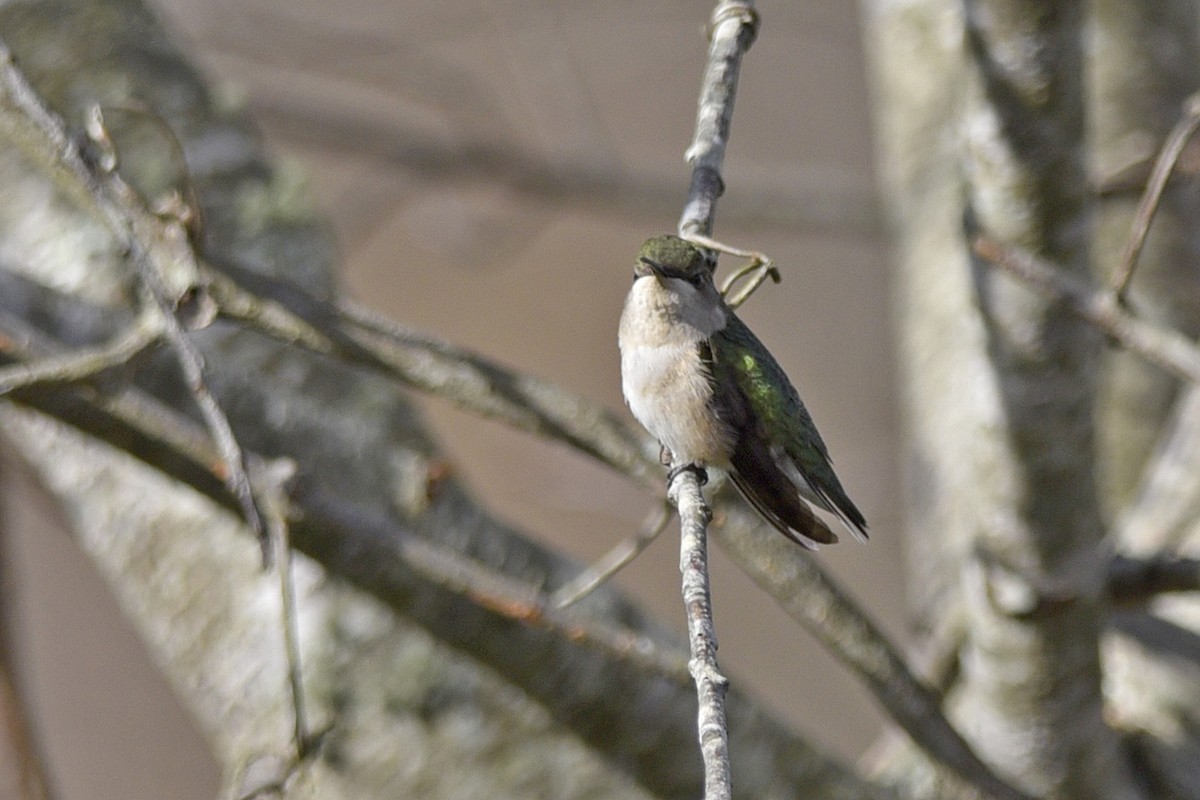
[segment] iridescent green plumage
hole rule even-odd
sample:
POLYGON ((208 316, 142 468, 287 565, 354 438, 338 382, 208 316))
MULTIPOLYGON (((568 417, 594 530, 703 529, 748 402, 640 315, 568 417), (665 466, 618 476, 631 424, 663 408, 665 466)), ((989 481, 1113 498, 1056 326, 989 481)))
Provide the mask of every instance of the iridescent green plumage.
MULTIPOLYGON (((712 356, 714 385, 719 386, 734 386, 747 408, 747 415, 756 430, 745 432, 766 444, 772 459, 806 499, 835 514, 854 532, 866 536, 866 520, 847 495, 833 469, 827 448, 801 399, 782 368, 748 327, 730 310, 726 326, 712 335, 708 343, 712 356)), ((723 403, 738 402, 728 389, 715 395, 724 398, 723 403)), ((738 469, 736 452, 733 466, 738 469)))

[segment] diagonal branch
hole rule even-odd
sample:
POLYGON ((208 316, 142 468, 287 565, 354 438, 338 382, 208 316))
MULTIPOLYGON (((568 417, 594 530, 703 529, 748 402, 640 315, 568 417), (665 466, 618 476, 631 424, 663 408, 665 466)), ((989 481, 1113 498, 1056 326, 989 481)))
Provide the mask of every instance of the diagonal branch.
POLYGON ((1187 381, 1200 383, 1200 349, 1183 335, 1139 319, 1120 305, 1111 294, 1094 289, 1080 278, 1062 272, 1048 262, 1028 252, 981 235, 976 237, 971 244, 973 252, 982 259, 1001 268, 1045 292, 1053 298, 1067 301, 1072 311, 1098 328, 1133 353, 1187 381))
POLYGON ((131 360, 160 341, 161 331, 153 318, 143 316, 141 320, 110 342, 100 346, 76 349, 29 363, 19 362, 0 368, 0 397, 15 390, 35 385, 45 386, 68 385, 96 378, 107 371, 128 365, 131 360))
POLYGON ((921 681, 878 628, 817 565, 813 558, 798 552, 780 537, 764 535, 762 522, 741 505, 722 501, 718 506, 725 521, 715 533, 739 566, 780 603, 783 609, 824 644, 837 659, 858 675, 893 720, 936 762, 993 797, 1008 800, 1028 800, 1027 796, 996 776, 948 720, 942 710, 940 696, 921 681))
MULTIPOLYGON (((159 314, 162 331, 225 464, 225 483, 260 542, 264 564, 270 566, 271 554, 261 511, 248 475, 246 460, 228 419, 205 383, 203 360, 195 344, 188 338, 177 312, 196 292, 198 271, 186 231, 180 220, 169 222, 149 213, 135 192, 115 172, 115 156, 108 152, 86 154, 75 137, 70 136, 62 120, 46 106, 17 66, 8 46, 0 41, 0 85, 4 89, 6 112, 26 135, 42 139, 37 145, 56 154, 58 162, 74 175, 135 269, 144 294, 159 314)), ((98 113, 94 110, 88 132, 101 147, 111 146, 98 113)), ((202 327, 212 318, 201 314, 195 327, 202 327)))
POLYGON ((1125 304, 1129 287, 1141 252, 1167 183, 1187 143, 1200 127, 1200 94, 1193 94, 1184 102, 1183 115, 1169 135, 1158 155, 1136 211, 1121 259, 1112 279, 1112 291, 1119 304, 1125 304))

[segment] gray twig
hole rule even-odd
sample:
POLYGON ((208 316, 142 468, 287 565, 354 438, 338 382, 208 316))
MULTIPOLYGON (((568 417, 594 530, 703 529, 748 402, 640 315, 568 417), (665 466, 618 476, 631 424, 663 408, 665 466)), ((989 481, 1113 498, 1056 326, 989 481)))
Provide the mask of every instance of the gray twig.
POLYGON ((0 368, 0 397, 18 389, 37 385, 44 386, 78 383, 94 378, 109 370, 126 365, 136 356, 154 345, 161 338, 161 327, 152 319, 144 316, 127 331, 108 343, 95 347, 77 349, 29 362, 20 362, 0 368))
POLYGON ((721 0, 715 8, 710 21, 710 47, 701 89, 694 138, 686 153, 686 158, 693 170, 689 194, 679 225, 680 234, 685 237, 692 235, 710 236, 712 232, 716 203, 725 188, 721 173, 730 131, 741 61, 756 37, 759 19, 753 3, 748 0, 721 0))
MULTIPOLYGON (((455 345, 412 330, 350 303, 338 305, 342 323, 340 345, 351 344, 407 383, 445 398, 486 418, 498 419, 519 429, 559 439, 626 474, 657 485, 655 460, 650 457, 644 439, 633 434, 628 426, 606 410, 543 379, 513 371, 455 345)), ((339 342, 338 331, 325 330, 339 342)))
POLYGON ((716 657, 717 641, 713 623, 706 539, 711 513, 703 497, 698 471, 684 468, 677 473, 668 490, 668 495, 678 508, 681 522, 681 545, 680 568, 690 647, 689 671, 696 686, 698 698, 698 730, 704 765, 705 800, 729 800, 732 795, 731 772, 725 702, 729 681, 719 670, 716 657))
POLYGON ((1132 222, 1130 231, 1120 263, 1113 276, 1113 293, 1117 301, 1123 304, 1141 251, 1168 180, 1187 142, 1200 126, 1200 94, 1192 94, 1183 104, 1183 115, 1171 132, 1159 153, 1132 222))
POLYGON ((649 514, 635 534, 624 539, 568 582, 554 592, 549 601, 557 608, 565 608, 584 598, 628 564, 657 538, 671 519, 671 505, 665 502, 649 514))
MULTIPOLYGON (((691 657, 689 668, 697 687, 699 736, 704 763, 706 800, 725 800, 733 794, 724 698, 729 681, 720 673, 716 658, 717 646, 711 610, 706 535, 711 514, 705 504, 697 471, 684 469, 678 472, 667 491, 680 512, 682 590, 687 613, 691 657)), ((751 0, 719 0, 710 19, 710 46, 700 94, 694 137, 685 157, 693 169, 689 194, 678 226, 683 237, 709 237, 712 233, 716 203, 724 188, 721 171, 730 131, 741 61, 756 37, 759 18, 751 0)))
POLYGON ((302 658, 299 637, 299 614, 294 580, 293 563, 287 514, 288 503, 286 485, 296 475, 297 465, 290 459, 282 458, 266 463, 258 470, 257 483, 263 502, 263 509, 268 536, 272 550, 272 560, 278 567, 280 585, 282 626, 288 671, 288 682, 293 702, 293 737, 296 759, 301 762, 310 753, 315 742, 308 721, 303 679, 302 658))

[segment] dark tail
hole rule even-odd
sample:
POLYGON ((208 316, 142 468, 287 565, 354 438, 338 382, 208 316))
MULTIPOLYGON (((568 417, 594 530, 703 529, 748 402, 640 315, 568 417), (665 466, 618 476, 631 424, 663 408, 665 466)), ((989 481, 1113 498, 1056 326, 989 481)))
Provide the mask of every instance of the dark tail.
POLYGON ((800 498, 794 485, 775 462, 767 446, 758 437, 746 436, 739 442, 731 460, 733 468, 731 478, 744 498, 774 527, 790 539, 808 549, 815 549, 815 543, 831 544, 837 542, 837 536, 814 513, 811 507, 800 498))

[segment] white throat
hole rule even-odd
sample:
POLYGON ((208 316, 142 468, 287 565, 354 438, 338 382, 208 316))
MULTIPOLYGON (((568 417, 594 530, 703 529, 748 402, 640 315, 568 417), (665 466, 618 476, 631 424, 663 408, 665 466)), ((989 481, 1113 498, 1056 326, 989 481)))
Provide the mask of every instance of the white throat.
POLYGON ((725 326, 727 312, 714 288, 708 286, 706 291, 682 280, 669 278, 661 280, 653 276, 645 276, 635 280, 627 298, 621 322, 620 336, 623 343, 655 346, 696 341, 708 337, 725 326))

